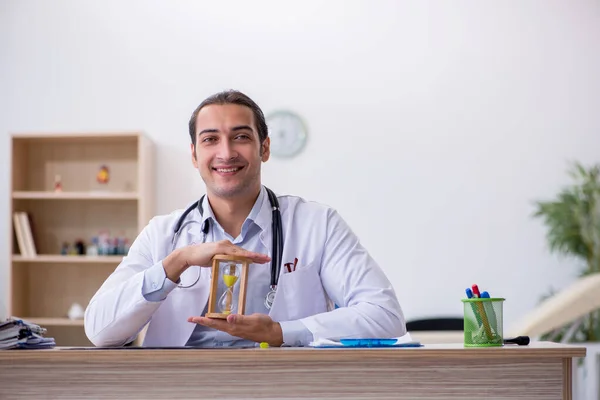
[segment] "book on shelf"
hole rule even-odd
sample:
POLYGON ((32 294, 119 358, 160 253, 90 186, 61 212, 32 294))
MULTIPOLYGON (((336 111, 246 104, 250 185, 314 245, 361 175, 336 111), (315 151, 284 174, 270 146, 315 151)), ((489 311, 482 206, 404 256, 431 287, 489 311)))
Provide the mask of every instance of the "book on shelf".
POLYGON ((28 214, 25 212, 13 212, 13 221, 18 248, 21 255, 27 257, 33 257, 37 255, 37 252, 32 232, 31 225, 28 214))

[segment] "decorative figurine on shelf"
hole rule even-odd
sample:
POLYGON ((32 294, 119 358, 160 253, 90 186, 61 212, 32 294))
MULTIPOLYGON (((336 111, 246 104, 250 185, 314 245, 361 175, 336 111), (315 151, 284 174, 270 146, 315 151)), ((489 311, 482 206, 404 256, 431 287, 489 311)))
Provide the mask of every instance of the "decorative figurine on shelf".
POLYGON ((69 309, 68 312, 68 318, 72 320, 81 319, 83 320, 85 311, 83 307, 78 303, 73 303, 69 309))
POLYGON ((105 184, 109 182, 109 170, 108 166, 104 165, 103 164, 100 168, 99 172, 97 174, 97 181, 102 184, 105 184))
POLYGON ((62 192, 62 188, 61 175, 57 174, 55 175, 54 186, 54 192, 62 192))
POLYGON ((215 255, 213 259, 211 283, 208 308, 206 315, 207 318, 226 319, 229 314, 245 314, 245 308, 248 268, 251 260, 243 257, 230 255, 215 255))

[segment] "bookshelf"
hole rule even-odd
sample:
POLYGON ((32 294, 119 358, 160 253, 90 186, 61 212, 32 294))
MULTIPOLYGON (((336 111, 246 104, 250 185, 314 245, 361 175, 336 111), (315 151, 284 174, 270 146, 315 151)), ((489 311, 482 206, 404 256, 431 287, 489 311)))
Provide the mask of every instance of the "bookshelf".
POLYGON ((109 133, 68 133, 64 134, 42 133, 24 133, 11 135, 11 163, 10 222, 11 253, 9 257, 9 314, 30 320, 48 329, 48 336, 54 337, 58 346, 91 346, 84 333, 83 320, 68 318, 68 312, 72 304, 76 303, 85 308, 93 295, 120 262, 126 249, 125 240, 130 244, 153 216, 154 203, 153 172, 153 144, 144 134, 137 132, 109 133), (23 227, 23 217, 15 218, 15 213, 26 216, 29 235, 33 243, 29 243, 23 227), (108 249, 101 246, 103 235, 109 237, 114 246, 108 249), (99 179, 102 166, 108 167, 108 180, 99 179), (91 251, 94 237, 100 241, 96 251, 91 251), (86 248, 73 246, 79 240, 86 248))

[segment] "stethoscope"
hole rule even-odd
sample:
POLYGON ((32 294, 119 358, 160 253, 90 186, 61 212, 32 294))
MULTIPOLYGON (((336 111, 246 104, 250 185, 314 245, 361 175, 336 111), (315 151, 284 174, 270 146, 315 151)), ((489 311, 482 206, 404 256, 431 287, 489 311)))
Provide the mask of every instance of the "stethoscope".
MULTIPOLYGON (((274 301, 277 285, 281 264, 283 248, 283 244, 281 214, 279 208, 279 204, 276 195, 269 189, 265 187, 267 192, 272 210, 272 244, 271 271, 270 289, 265 299, 265 306, 270 309, 274 301)), ((186 209, 180 217, 175 225, 173 235, 171 252, 175 250, 176 244, 182 231, 182 228, 189 224, 198 223, 195 219, 185 222, 186 217, 195 209, 197 208, 202 218, 203 212, 203 208, 202 204, 205 196, 203 195, 200 200, 194 203, 186 209)), ((205 243, 210 227, 209 218, 203 222, 202 231, 203 235, 201 243, 205 243)), ((179 288, 189 288, 195 285, 200 279, 200 270, 195 281, 190 285, 177 284, 179 288)))

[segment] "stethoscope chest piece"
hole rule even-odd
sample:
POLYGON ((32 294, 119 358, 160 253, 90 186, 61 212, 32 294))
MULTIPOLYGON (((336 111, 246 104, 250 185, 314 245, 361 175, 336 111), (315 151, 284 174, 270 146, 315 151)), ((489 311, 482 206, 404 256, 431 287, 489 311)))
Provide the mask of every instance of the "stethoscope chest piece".
POLYGON ((265 307, 270 310, 271 309, 275 298, 276 292, 276 286, 272 286, 274 285, 270 286, 270 290, 267 294, 266 298, 265 299, 265 307))

